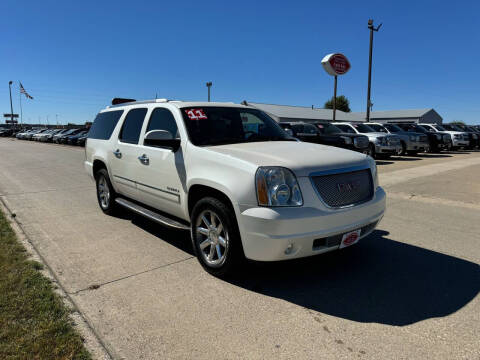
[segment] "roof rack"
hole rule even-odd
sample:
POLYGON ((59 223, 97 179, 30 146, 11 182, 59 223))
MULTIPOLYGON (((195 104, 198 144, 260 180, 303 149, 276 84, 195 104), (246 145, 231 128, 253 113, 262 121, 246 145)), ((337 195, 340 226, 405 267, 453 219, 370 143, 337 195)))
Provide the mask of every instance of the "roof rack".
POLYGON ((113 105, 117 105, 125 103, 133 102, 137 101, 135 99, 121 98, 113 98, 111 104, 113 105))

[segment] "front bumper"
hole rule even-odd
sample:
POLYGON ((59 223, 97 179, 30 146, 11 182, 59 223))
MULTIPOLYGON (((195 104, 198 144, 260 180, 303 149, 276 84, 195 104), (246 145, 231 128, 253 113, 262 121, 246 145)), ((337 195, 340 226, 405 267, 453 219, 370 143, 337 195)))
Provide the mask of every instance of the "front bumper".
POLYGON ((245 256, 249 259, 260 261, 272 261, 285 260, 310 256, 338 249, 340 243, 329 246, 325 239, 336 238, 350 231, 363 228, 367 232, 359 234, 361 238, 371 233, 382 218, 385 212, 386 196, 382 188, 378 187, 372 200, 368 202, 353 207, 341 209, 323 209, 312 207, 303 207, 275 208, 257 207, 249 208, 241 212, 238 218, 239 225, 245 256), (285 251, 290 246, 289 251, 285 251))
POLYGON ((452 142, 454 147, 459 147, 470 146, 470 142, 468 140, 458 139, 453 139, 453 141, 452 142))
POLYGON ((377 154, 388 154, 393 155, 398 154, 402 151, 402 147, 401 144, 395 145, 387 145, 375 144, 375 150, 377 154))
POLYGON ((407 143, 407 151, 414 151, 425 152, 429 151, 430 147, 428 142, 415 142, 411 141, 407 143))
POLYGON ((368 143, 366 147, 358 147, 353 144, 344 144, 346 145, 342 145, 341 147, 346 149, 359 152, 364 153, 368 152, 368 143))

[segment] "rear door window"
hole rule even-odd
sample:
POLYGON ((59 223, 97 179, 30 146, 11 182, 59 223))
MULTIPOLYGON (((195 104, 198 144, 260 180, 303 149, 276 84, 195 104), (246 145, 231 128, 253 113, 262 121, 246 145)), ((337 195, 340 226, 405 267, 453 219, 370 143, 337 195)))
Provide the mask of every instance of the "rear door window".
POLYGON ((132 144, 138 144, 140 134, 147 110, 146 108, 139 108, 137 109, 133 109, 128 112, 124 121, 121 131, 119 135, 119 141, 132 144))
POLYGON ((313 135, 315 135, 319 133, 319 131, 314 125, 310 124, 304 124, 303 133, 313 135))
MULTIPOLYGON (((97 115, 91 128, 88 134, 88 138, 93 139, 107 140, 109 139, 123 112, 123 110, 116 111, 111 111, 100 113, 97 115)), ((73 132, 73 130, 63 133, 66 134, 73 132)))

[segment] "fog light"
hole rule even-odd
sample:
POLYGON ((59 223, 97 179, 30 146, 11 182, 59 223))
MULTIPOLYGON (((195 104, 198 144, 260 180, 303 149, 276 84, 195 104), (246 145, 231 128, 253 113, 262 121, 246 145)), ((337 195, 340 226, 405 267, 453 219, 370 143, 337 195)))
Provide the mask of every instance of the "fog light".
POLYGON ((293 249, 293 244, 289 244, 286 248, 285 250, 285 254, 287 255, 291 253, 292 253, 293 249))

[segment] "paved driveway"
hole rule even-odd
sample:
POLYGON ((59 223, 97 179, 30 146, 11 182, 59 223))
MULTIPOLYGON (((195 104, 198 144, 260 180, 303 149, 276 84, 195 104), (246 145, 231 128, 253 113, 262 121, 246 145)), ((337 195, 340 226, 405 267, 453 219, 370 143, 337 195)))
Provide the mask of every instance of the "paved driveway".
POLYGON ((480 287, 480 153, 430 155, 379 162, 380 182, 384 182, 389 196, 387 214, 376 232, 356 246, 342 251, 304 260, 282 263, 252 265, 235 279, 228 282, 217 279, 205 273, 192 255, 188 233, 172 231, 127 213, 121 219, 102 215, 97 205, 93 183, 83 171, 84 149, 0 138, 0 197, 17 218, 26 234, 52 269, 83 315, 114 357, 119 359, 210 358, 383 359, 397 358, 420 359, 480 359, 480 303, 478 294, 480 287))

